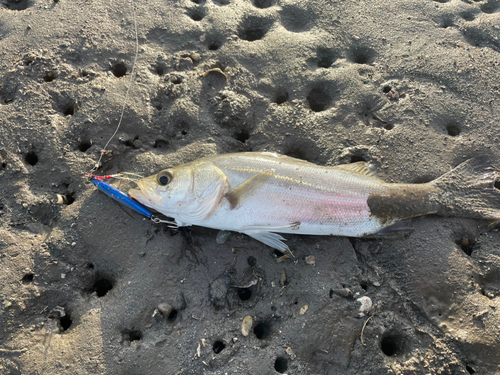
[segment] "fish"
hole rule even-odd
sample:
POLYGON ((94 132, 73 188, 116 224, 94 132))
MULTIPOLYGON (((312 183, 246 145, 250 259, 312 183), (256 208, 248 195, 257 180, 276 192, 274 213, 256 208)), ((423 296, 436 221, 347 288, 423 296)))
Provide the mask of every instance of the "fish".
POLYGON ((137 181, 137 188, 129 191, 129 196, 145 206, 173 219, 179 227, 195 225, 216 229, 243 233, 273 248, 288 254, 290 250, 281 234, 327 235, 336 236, 361 237, 386 234, 405 227, 400 222, 419 216, 431 214, 491 220, 496 223, 500 220, 500 206, 499 173, 487 156, 477 156, 468 160, 431 182, 415 184, 407 183, 387 183, 377 177, 370 164, 363 162, 332 166, 323 166, 287 156, 269 152, 243 152, 204 157, 184 164, 163 170, 156 174, 137 181))

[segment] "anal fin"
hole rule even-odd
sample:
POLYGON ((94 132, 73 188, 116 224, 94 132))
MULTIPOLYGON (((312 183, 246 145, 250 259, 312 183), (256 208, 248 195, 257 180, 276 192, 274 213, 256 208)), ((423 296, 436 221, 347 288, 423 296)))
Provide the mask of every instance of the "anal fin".
POLYGON ((253 230, 247 230, 243 232, 245 234, 267 245, 268 246, 278 250, 282 252, 289 257, 293 257, 292 253, 286 244, 282 242, 287 240, 277 233, 261 230, 253 230))

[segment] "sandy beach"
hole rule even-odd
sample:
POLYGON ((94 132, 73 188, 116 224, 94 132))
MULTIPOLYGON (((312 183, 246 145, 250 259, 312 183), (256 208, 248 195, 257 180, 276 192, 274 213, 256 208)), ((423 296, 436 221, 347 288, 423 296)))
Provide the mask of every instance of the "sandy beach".
MULTIPOLYGON (((487 155, 500 166, 500 1, 442 0, 331 0, 194 0, 136 1, 0 0, 0 374, 110 374, 139 375, 224 374, 355 375, 500 374, 500 233, 485 220, 429 215, 411 220, 412 233, 394 237, 355 238, 284 235, 296 258, 277 263, 277 251, 243 234, 233 233, 223 242, 219 231, 195 226, 171 229, 147 220, 96 190, 87 177, 117 126, 124 105, 123 123, 108 146, 96 174, 132 173, 144 176, 208 155, 248 151, 272 151, 325 166, 367 161, 384 182, 427 183, 476 155, 487 155)), ((132 183, 113 179, 110 184, 126 192, 132 183)))

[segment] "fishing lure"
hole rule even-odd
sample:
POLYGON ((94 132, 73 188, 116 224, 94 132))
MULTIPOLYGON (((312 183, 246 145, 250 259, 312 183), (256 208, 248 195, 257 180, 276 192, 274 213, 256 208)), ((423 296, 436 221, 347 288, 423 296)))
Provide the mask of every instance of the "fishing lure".
POLYGON ((141 204, 124 193, 110 185, 106 183, 100 179, 92 178, 91 181, 97 189, 116 201, 121 204, 152 220, 153 222, 158 223, 166 223, 171 228, 176 228, 178 227, 175 221, 163 220, 157 217, 150 211, 141 204))

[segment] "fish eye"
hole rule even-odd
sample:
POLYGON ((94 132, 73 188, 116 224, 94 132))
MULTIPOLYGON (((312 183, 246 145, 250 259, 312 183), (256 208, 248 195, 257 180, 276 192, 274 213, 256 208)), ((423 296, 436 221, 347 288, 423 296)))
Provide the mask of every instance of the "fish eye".
POLYGON ((161 171, 157 176, 157 182, 158 184, 163 186, 168 185, 171 181, 173 177, 170 171, 161 171))

